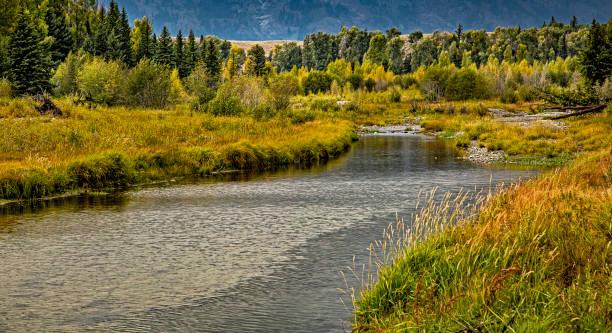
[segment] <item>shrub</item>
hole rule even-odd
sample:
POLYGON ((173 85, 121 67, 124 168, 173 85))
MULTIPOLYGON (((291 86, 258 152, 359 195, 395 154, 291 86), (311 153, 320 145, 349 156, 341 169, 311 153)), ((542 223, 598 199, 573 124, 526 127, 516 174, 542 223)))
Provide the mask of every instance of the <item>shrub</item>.
POLYGON ((518 99, 518 95, 513 89, 509 88, 507 88, 502 95, 501 97, 500 95, 500 101, 503 103, 512 103, 510 104, 516 103, 518 99))
POLYGON ((9 98, 11 95, 11 86, 10 82, 6 79, 4 78, 0 78, 0 99, 7 98, 9 98))
POLYGON ((364 85, 366 89, 368 92, 372 92, 375 89, 376 85, 376 81, 372 78, 368 78, 364 83, 364 85))
POLYGON ((360 75, 356 73, 355 73, 348 75, 347 81, 352 85, 350 86, 354 89, 360 89, 363 85, 364 83, 363 76, 360 75))
POLYGON ((446 96, 448 100, 461 100, 474 99, 487 98, 490 94, 488 85, 484 77, 471 68, 467 67, 459 70, 454 73, 449 77, 446 89, 446 96))
POLYGON ((435 100, 446 95, 447 83, 451 75, 452 71, 451 67, 447 66, 434 65, 426 68, 424 72, 423 78, 420 83, 421 90, 427 98, 429 100, 435 100))
POLYGON ((313 93, 325 92, 329 91, 331 86, 332 80, 330 76, 324 72, 312 71, 305 77, 303 82, 304 92, 307 95, 313 93))
POLYGON ((338 106, 336 101, 331 99, 325 99, 317 98, 312 101, 310 105, 311 109, 316 110, 327 111, 325 112, 332 111, 337 111, 339 110, 339 106, 338 106))
POLYGON ((526 102, 530 102, 536 100, 538 97, 538 93, 536 88, 534 87, 529 87, 522 85, 518 88, 517 92, 517 96, 519 101, 526 102))
POLYGON ((55 88, 54 89, 55 94, 60 95, 64 95, 77 93, 78 90, 77 79, 79 72, 87 62, 91 62, 91 56, 81 49, 76 54, 71 51, 65 60, 60 64, 52 78, 52 82, 55 88))
POLYGON ((305 123, 306 122, 315 120, 317 114, 313 111, 308 109, 299 109, 297 110, 288 110, 287 114, 286 115, 289 120, 290 118, 290 120, 292 124, 296 124, 305 123))
POLYGON ((392 103, 397 103, 401 101, 401 94, 399 90, 395 89, 394 89, 390 91, 389 96, 389 101, 392 103))
POLYGON ((241 114, 245 111, 241 103, 240 98, 233 94, 231 84, 222 84, 219 88, 215 97, 207 104, 207 108, 208 112, 214 115, 232 116, 241 114))
POLYGON ((277 110, 282 110, 288 108, 290 104, 290 98, 298 93, 299 87, 297 77, 289 74, 282 74, 270 78, 269 84, 270 96, 269 94, 270 104, 277 110))
POLYGON ((129 72, 127 79, 127 85, 128 99, 131 104, 146 107, 164 108, 170 102, 172 94, 170 75, 170 69, 165 65, 159 64, 148 59, 143 59, 129 72))
POLYGON ((123 81, 125 71, 123 67, 119 62, 113 61, 106 62, 104 59, 97 57, 85 64, 78 74, 77 79, 77 85, 79 93, 85 97, 89 101, 111 105, 120 103, 123 98, 122 90, 124 82, 123 81))

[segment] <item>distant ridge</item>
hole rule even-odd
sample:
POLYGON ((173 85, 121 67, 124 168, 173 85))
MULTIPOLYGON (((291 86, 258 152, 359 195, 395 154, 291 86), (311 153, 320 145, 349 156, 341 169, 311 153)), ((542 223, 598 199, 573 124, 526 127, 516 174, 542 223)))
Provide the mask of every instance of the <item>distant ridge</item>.
POLYGON ((453 31, 460 22, 466 29, 485 29, 492 32, 497 26, 520 26, 524 28, 542 25, 544 21, 548 22, 553 15, 557 21, 568 22, 574 14, 581 24, 590 23, 592 19, 607 20, 612 14, 612 1, 592 0, 579 1, 561 0, 519 0, 515 1, 489 0, 462 1, 456 0, 384 0, 365 1, 361 0, 291 0, 287 1, 275 0, 229 0, 225 1, 209 0, 119 0, 119 5, 127 9, 131 19, 146 16, 152 19, 155 31, 159 33, 165 24, 173 35, 181 28, 184 33, 192 28, 197 35, 216 35, 223 39, 248 41, 267 40, 303 40, 305 34, 320 31, 335 33, 344 25, 349 27, 355 25, 361 29, 382 30, 395 26, 405 34, 419 29, 424 32, 443 31, 453 31))

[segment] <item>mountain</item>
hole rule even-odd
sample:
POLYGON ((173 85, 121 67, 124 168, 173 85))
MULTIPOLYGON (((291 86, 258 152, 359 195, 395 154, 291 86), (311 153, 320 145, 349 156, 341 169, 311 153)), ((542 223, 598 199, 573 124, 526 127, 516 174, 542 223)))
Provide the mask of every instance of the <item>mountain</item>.
POLYGON ((152 19, 155 31, 159 33, 165 24, 174 35, 180 27, 184 32, 193 29, 196 34, 215 35, 225 39, 244 40, 260 40, 279 39, 302 40, 305 34, 320 31, 335 33, 343 26, 357 26, 361 29, 384 30, 396 25, 404 34, 418 29, 426 33, 436 30, 454 31, 459 23, 466 29, 480 29, 493 30, 498 26, 517 26, 526 27, 541 26, 544 21, 548 22, 553 15, 557 21, 568 22, 574 14, 581 23, 590 23, 593 18, 606 22, 612 14, 612 1, 590 0, 581 1, 559 0, 480 0, 470 1, 448 0, 384 0, 367 1, 363 0, 247 0, 119 0, 119 5, 127 9, 131 19, 147 16, 152 19))

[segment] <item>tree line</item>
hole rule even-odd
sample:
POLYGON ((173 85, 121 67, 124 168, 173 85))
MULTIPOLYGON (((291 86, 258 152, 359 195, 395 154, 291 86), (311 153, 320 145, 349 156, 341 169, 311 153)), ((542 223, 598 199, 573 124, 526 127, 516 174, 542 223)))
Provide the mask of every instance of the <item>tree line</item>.
POLYGON ((419 83, 423 92, 435 99, 444 96, 441 82, 448 79, 460 68, 466 76, 460 81, 468 85, 479 81, 477 77, 470 77, 475 69, 482 73, 488 65, 487 83, 500 95, 505 94, 505 84, 494 82, 510 82, 511 71, 522 71, 525 80, 567 87, 572 81, 573 72, 579 73, 591 85, 602 85, 612 72, 612 20, 602 24, 593 21, 590 25, 580 25, 575 17, 567 25, 552 18, 541 27, 524 29, 520 27, 498 28, 494 31, 464 31, 460 24, 454 32, 435 32, 427 35, 417 31, 404 36, 396 27, 380 32, 343 27, 336 35, 320 32, 306 35, 301 46, 294 42, 274 46, 268 56, 259 44, 245 50, 213 36, 196 36, 191 29, 185 37, 180 29, 173 38, 165 26, 158 37, 154 32, 151 23, 145 16, 130 23, 125 9, 119 9, 118 3, 112 0, 108 7, 100 6, 96 0, 80 0, 12 1, 0 0, 4 7, 0 24, 0 76, 9 79, 14 95, 32 94, 54 91, 59 94, 79 94, 90 100, 113 103, 126 98, 106 97, 96 85, 104 84, 102 70, 130 77, 131 86, 132 96, 144 95, 136 92, 153 89, 150 82, 158 82, 167 92, 162 101, 170 100, 171 87, 180 85, 194 90, 202 104, 212 100, 221 84, 241 76, 266 77, 287 71, 299 80, 297 90, 303 93, 330 91, 334 85, 341 90, 350 82, 352 89, 380 90, 393 81, 393 75, 405 76, 394 81, 419 83), (547 77, 544 81, 533 77, 533 71, 547 77))

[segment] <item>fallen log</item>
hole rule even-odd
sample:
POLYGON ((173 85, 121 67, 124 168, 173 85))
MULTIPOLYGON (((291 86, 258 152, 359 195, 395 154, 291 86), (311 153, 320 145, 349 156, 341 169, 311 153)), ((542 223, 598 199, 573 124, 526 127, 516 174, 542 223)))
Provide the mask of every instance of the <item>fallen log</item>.
POLYGON ((589 107, 580 111, 563 115, 556 116, 549 119, 556 120, 557 120, 585 114, 589 113, 598 112, 606 108, 608 106, 604 104, 600 105, 590 106, 589 107))
POLYGON ((589 106, 565 106, 547 107, 543 109, 546 110, 559 110, 563 111, 568 110, 581 110, 588 109, 594 107, 591 105, 589 106))

